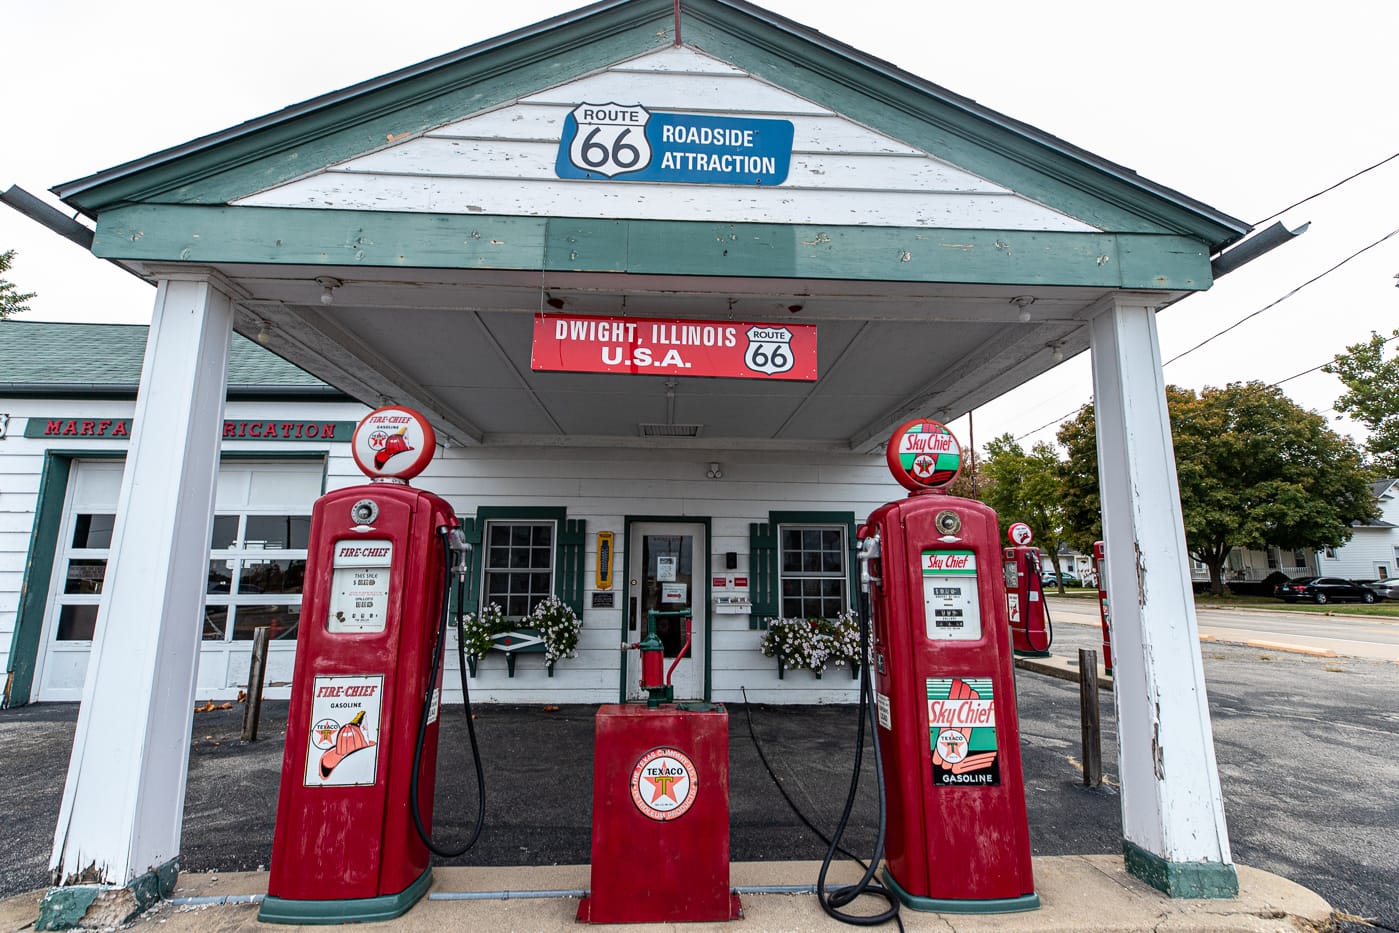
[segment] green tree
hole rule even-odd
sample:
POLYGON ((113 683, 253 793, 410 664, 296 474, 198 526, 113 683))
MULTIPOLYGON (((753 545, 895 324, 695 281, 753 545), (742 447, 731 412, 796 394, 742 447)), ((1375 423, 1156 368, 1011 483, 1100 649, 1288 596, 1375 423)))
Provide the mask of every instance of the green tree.
POLYGON ((997 511, 1002 536, 1012 522, 1028 523, 1034 535, 1034 542, 1049 555, 1050 561, 1060 579, 1059 590, 1063 591, 1058 555, 1059 548, 1064 539, 1064 526, 1059 456, 1054 447, 1046 442, 1038 442, 1027 452, 1007 433, 989 442, 984 467, 988 485, 982 492, 982 501, 997 511))
POLYGON ((1059 464, 1060 490, 1065 542, 1082 553, 1091 553, 1092 544, 1103 538, 1099 489, 1094 410, 1091 403, 1083 405, 1076 416, 1062 424, 1056 436, 1066 453, 1066 459, 1059 464))
MULTIPOLYGON (((5 279, 0 278, 0 320, 12 315, 29 310, 27 303, 29 299, 34 298, 34 293, 20 293, 14 285, 5 279)), ((4 252, 0 252, 0 274, 8 271, 16 254, 12 249, 4 252)))
POLYGON ((991 481, 987 477, 983 458, 971 450, 963 450, 964 458, 957 478, 946 488, 949 495, 973 499, 984 502, 991 481))
MULTIPOLYGON (((1223 568, 1232 548, 1320 548, 1339 546, 1349 539, 1351 522, 1371 520, 1379 515, 1359 447, 1330 429, 1320 415, 1296 405, 1277 388, 1251 381, 1195 392, 1168 386, 1167 393, 1187 545, 1190 556, 1208 566, 1212 592, 1223 595, 1223 568)), ((1066 470, 1066 497, 1098 495, 1096 446, 1084 438, 1093 434, 1092 412, 1086 409, 1060 430, 1060 438, 1071 451, 1066 470)), ((1081 502, 1073 534, 1084 533, 1081 502)))
POLYGON ((1368 428, 1369 436, 1366 446, 1375 469, 1387 477, 1399 476, 1399 354, 1384 359, 1384 346, 1399 337, 1399 329, 1389 339, 1373 332, 1369 341, 1347 347, 1347 354, 1323 367, 1323 371, 1338 376, 1346 387, 1346 391, 1336 400, 1335 410, 1351 416, 1368 428))

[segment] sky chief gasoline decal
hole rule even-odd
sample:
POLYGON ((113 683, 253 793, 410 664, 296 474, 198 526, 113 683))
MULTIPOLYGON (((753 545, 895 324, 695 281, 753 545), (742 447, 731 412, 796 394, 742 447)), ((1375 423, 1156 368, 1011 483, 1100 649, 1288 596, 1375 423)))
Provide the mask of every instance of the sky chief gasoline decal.
POLYGON ((698 775, 693 762, 682 752, 674 748, 660 747, 649 751, 642 756, 635 767, 630 782, 631 797, 640 812, 651 820, 664 821, 676 819, 692 808, 698 789, 698 775))
POLYGON ((999 761, 993 689, 991 678, 954 677, 950 678, 928 678, 926 684, 934 786, 994 786, 1000 784, 999 761))
POLYGON ((613 373, 814 381, 817 377, 816 326, 728 321, 678 320, 542 314, 535 318, 531 365, 534 371, 613 373))
POLYGON ((555 166, 558 178, 742 185, 781 185, 787 178, 794 134, 791 121, 649 111, 640 104, 626 105, 613 103, 581 103, 566 117, 555 166))

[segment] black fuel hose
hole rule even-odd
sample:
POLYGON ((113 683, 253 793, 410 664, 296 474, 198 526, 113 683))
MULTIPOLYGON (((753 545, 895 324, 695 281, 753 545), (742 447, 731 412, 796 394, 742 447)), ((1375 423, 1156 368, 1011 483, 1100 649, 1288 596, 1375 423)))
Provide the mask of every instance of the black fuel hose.
POLYGON ((457 648, 464 710, 476 773, 478 796, 478 810, 475 828, 467 842, 458 849, 446 849, 435 844, 421 814, 419 791, 421 760, 433 707, 433 700, 450 611, 448 598, 453 572, 449 530, 443 527, 441 534, 445 569, 442 603, 437 639, 435 644, 424 694, 423 707, 414 753, 410 786, 410 808, 418 835, 431 852, 444 858, 454 858, 464 854, 476 844, 483 830, 485 817, 485 777, 469 697, 464 646, 461 629, 461 609, 465 595, 465 576, 458 579, 458 631, 457 648))
POLYGON ((901 931, 900 904, 896 894, 873 878, 884 855, 887 827, 886 792, 875 707, 869 701, 873 686, 870 675, 869 652, 870 611, 867 593, 861 593, 858 603, 859 616, 861 669, 859 710, 855 757, 851 783, 841 818, 833 835, 818 876, 817 895, 823 909, 832 918, 851 925, 874 926, 894 919, 901 931), (827 888, 827 876, 852 812, 858 790, 863 758, 865 726, 870 726, 878 792, 878 823, 875 849, 861 879, 856 884, 827 888), (864 915, 846 913, 840 909, 865 894, 883 896, 889 903, 889 908, 876 914, 864 915))

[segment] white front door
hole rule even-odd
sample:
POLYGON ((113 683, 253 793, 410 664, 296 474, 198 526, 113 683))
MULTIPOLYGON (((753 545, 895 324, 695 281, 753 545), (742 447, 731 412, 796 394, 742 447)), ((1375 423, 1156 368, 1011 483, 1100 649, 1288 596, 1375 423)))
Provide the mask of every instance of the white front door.
MULTIPOLYGON (((670 678, 676 700, 702 700, 704 696, 704 671, 707 648, 705 637, 707 619, 706 590, 708 541, 703 523, 661 522, 638 522, 631 525, 628 545, 629 619, 629 640, 642 640, 647 634, 649 613, 657 612, 657 632, 664 646, 664 671, 673 671, 670 678), (686 609, 690 612, 689 647, 685 648, 687 633, 683 614, 686 609)), ((628 698, 645 696, 639 685, 639 663, 634 655, 629 655, 628 698)))

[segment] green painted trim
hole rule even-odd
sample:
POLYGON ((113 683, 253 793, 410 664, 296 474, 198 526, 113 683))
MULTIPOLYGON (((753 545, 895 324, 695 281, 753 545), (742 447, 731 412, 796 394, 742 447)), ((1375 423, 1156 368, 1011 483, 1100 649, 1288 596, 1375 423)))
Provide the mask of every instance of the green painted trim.
POLYGON ((290 899, 267 895, 263 900, 257 916, 259 922, 270 923, 320 925, 385 921, 401 916, 414 906, 431 887, 432 875, 430 866, 411 884, 401 892, 367 898, 326 900, 290 899))
POLYGON ((93 884, 82 884, 49 888, 40 901, 38 918, 33 925, 36 930, 64 930, 82 926, 87 913, 100 897, 106 897, 122 891, 129 891, 131 896, 130 912, 117 922, 125 925, 158 901, 169 898, 175 888, 179 871, 178 857, 144 873, 124 886, 93 884))
POLYGON ((927 897, 910 894, 899 884, 886 866, 881 872, 886 886, 895 892, 903 906, 916 911, 950 914, 996 914, 1022 912, 1039 909, 1041 905, 1039 894, 1033 893, 1014 898, 986 899, 952 899, 927 897))
MULTIPOLYGON (((47 600, 50 589, 61 521, 71 473, 72 455, 47 450, 44 458, 25 568, 20 591, 16 620, 6 669, 10 676, 8 690, 3 702, 6 707, 24 706, 30 702, 41 642, 47 600)), ((121 457, 125 454, 111 453, 107 457, 121 457)))
POLYGON ((1165 235, 724 223, 701 221, 612 220, 323 210, 291 208, 142 205, 108 211, 100 217, 93 252, 104 259, 162 262, 249 263, 324 266, 534 270, 547 271, 1094 287, 1142 290, 1203 290, 1212 284, 1207 245, 1192 237, 1165 235))
POLYGON ((387 139, 420 133, 582 76, 671 43, 672 3, 664 0, 593 6, 589 16, 572 14, 475 45, 292 107, 236 127, 54 189, 64 201, 92 216, 118 204, 143 201, 224 203, 384 146, 387 139))
MULTIPOLYGON (((624 529, 622 555, 626 571, 624 575, 621 629, 621 643, 628 644, 631 581, 629 571, 631 531, 633 523, 656 523, 701 524, 705 530, 706 570, 704 588, 704 605, 709 607, 705 613, 705 647, 702 696, 705 703, 712 702, 712 665, 713 601, 712 597, 713 555, 710 549, 712 545, 712 521, 711 517, 679 516, 628 515, 624 517, 624 529)), ((620 665, 618 703, 626 703, 627 673, 629 652, 623 652, 620 665)))
POLYGON ((1125 839, 1123 845, 1125 865, 1128 873, 1154 888, 1174 898, 1230 899, 1238 896, 1238 880, 1235 865, 1226 863, 1206 861, 1194 862, 1171 862, 1125 839))

